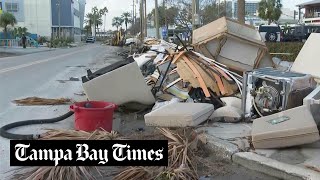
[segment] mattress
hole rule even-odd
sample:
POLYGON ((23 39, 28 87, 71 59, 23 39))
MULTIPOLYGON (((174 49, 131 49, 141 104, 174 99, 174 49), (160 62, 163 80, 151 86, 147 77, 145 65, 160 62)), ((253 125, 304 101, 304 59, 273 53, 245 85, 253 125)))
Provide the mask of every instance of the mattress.
POLYGON ((311 113, 307 106, 302 106, 280 112, 272 115, 259 118, 254 120, 252 127, 252 143, 255 148, 278 148, 287 147, 305 144, 312 143, 319 140, 319 131, 311 113))
POLYGON ((149 113, 144 116, 146 125, 148 126, 169 127, 183 127, 196 126, 207 120, 210 117, 214 110, 214 106, 212 104, 202 103, 173 103, 175 104, 171 104, 164 106, 149 113))

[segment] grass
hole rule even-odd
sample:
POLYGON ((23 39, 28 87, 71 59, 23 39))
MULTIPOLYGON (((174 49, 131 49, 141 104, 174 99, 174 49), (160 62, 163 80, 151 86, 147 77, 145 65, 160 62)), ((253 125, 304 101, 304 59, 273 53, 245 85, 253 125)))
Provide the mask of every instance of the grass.
POLYGON ((277 42, 273 43, 269 42, 267 43, 266 43, 270 53, 290 53, 293 55, 272 55, 272 57, 277 57, 283 60, 293 62, 296 58, 302 48, 304 44, 305 43, 299 42, 277 42))

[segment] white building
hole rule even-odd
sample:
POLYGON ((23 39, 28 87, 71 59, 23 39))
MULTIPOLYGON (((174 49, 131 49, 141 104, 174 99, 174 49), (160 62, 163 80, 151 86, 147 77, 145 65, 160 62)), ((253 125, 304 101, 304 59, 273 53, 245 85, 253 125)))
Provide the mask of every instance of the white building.
POLYGON ((1 9, 5 12, 10 12, 16 17, 17 21, 17 27, 26 27, 31 34, 36 34, 39 36, 45 36, 49 38, 57 36, 59 28, 61 30, 60 35, 64 37, 69 37, 74 38, 75 41, 81 41, 81 29, 83 29, 83 19, 84 17, 86 0, 20 0, 0 0, 1 9))

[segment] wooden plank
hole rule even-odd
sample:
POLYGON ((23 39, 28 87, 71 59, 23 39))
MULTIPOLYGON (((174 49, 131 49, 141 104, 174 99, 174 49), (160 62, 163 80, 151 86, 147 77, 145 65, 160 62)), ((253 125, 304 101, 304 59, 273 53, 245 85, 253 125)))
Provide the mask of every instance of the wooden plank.
POLYGON ((177 55, 175 56, 172 62, 174 65, 178 59, 179 61, 179 59, 185 52, 186 51, 182 51, 177 55))
POLYGON ((202 77, 201 78, 201 74, 199 72, 190 61, 186 56, 182 56, 183 59, 188 65, 196 76, 196 78, 199 82, 200 86, 202 89, 206 97, 211 97, 211 95, 202 77))
POLYGON ((202 64, 198 63, 198 62, 190 57, 189 58, 190 60, 196 68, 197 68, 202 77, 203 78, 206 85, 209 88, 218 95, 220 95, 220 91, 215 78, 211 70, 207 67, 202 64), (191 60, 192 59, 192 62, 191 60))
POLYGON ((182 81, 182 78, 178 78, 178 79, 174 81, 169 84, 163 89, 164 91, 169 88, 181 81, 182 81))

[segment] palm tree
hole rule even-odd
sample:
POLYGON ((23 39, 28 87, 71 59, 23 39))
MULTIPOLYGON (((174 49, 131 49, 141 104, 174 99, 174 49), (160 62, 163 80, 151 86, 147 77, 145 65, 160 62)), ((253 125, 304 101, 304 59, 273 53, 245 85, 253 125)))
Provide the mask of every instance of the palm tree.
POLYGON ((129 23, 133 22, 132 21, 131 18, 131 14, 128 12, 126 12, 122 14, 121 17, 123 20, 125 24, 126 30, 127 31, 128 22, 129 23))
POLYGON ((87 23, 90 27, 94 26, 95 30, 100 26, 98 25, 102 25, 101 11, 99 11, 97 7, 93 7, 95 8, 92 8, 92 12, 87 14, 86 13, 86 18, 85 23, 87 23))
POLYGON ((14 26, 17 22, 17 21, 14 15, 10 13, 6 12, 4 13, 0 16, 0 27, 3 27, 4 29, 4 35, 6 39, 7 35, 7 32, 8 28, 7 30, 8 25, 14 26))
MULTIPOLYGON (((105 17, 104 19, 106 20, 106 15, 108 12, 108 11, 107 7, 102 8, 104 9, 100 9, 100 12, 99 10, 100 15, 105 17)), ((104 22, 104 26, 105 24, 107 22, 104 22)), ((104 32, 105 30, 105 25, 104 27, 104 32)))
POLYGON ((258 8, 259 17, 264 20, 268 20, 268 24, 271 24, 271 22, 278 21, 282 13, 281 9, 282 5, 280 1, 281 0, 261 0, 259 3, 259 10, 258 8))
POLYGON ((117 29, 118 32, 119 27, 122 25, 124 20, 120 17, 114 17, 112 21, 112 26, 115 26, 117 29))
POLYGON ((27 34, 28 29, 25 27, 17 27, 19 28, 14 28, 13 32, 13 36, 16 37, 20 37, 24 34, 27 34))
POLYGON ((237 0, 237 4, 238 8, 237 6, 237 11, 238 21, 243 24, 245 24, 245 0, 237 0))

